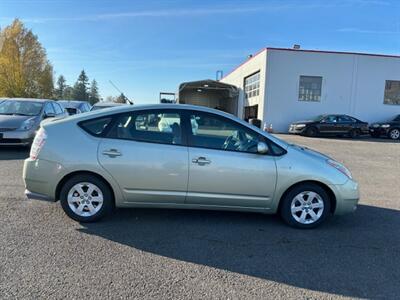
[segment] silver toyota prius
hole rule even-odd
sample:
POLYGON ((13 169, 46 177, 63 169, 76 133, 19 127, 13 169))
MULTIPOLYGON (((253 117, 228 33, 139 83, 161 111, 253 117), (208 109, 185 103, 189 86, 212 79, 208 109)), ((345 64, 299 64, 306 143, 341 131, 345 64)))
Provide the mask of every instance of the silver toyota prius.
POLYGON ((333 159, 307 148, 289 144, 231 115, 220 111, 198 106, 163 104, 165 105, 123 106, 101 110, 43 124, 34 140, 29 158, 25 160, 23 175, 26 188, 25 195, 31 199, 54 201, 60 200, 62 208, 69 217, 80 222, 91 222, 100 219, 117 207, 143 207, 230 210, 266 213, 279 213, 284 221, 292 226, 300 228, 312 228, 322 223, 330 214, 339 215, 355 211, 359 198, 358 185, 347 168, 333 159))

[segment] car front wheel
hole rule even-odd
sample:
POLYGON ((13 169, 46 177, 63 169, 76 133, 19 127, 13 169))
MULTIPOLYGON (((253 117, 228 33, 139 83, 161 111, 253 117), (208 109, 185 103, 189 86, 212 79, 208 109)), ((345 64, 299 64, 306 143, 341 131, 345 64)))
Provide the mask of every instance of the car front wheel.
POLYGON ((113 206, 112 194, 109 187, 101 180, 96 177, 89 175, 77 175, 68 180, 61 189, 60 198, 61 205, 66 214, 73 219, 80 222, 93 222, 99 220, 111 211, 113 206))
POLYGON ((287 224, 293 227, 306 229, 315 227, 322 223, 327 217, 330 211, 330 200, 328 195, 323 188, 315 184, 309 183, 311 184, 301 184, 291 189, 282 200, 280 210, 281 216, 287 224))
POLYGON ((393 139, 391 140, 396 140, 400 138, 400 129, 395 128, 391 130, 390 130, 389 134, 389 138, 393 139))

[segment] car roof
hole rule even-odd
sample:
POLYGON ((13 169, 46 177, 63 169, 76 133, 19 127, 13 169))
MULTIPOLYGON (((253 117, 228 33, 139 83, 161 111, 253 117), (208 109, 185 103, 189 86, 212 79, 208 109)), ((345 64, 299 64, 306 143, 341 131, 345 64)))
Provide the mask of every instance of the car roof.
POLYGON ((36 102, 43 103, 49 101, 53 101, 55 100, 45 99, 29 98, 0 98, 0 101, 12 100, 19 101, 36 102))
POLYGON ((61 104, 65 107, 71 108, 75 108, 79 107, 84 104, 86 103, 90 104, 86 101, 70 100, 58 100, 57 102, 61 104))

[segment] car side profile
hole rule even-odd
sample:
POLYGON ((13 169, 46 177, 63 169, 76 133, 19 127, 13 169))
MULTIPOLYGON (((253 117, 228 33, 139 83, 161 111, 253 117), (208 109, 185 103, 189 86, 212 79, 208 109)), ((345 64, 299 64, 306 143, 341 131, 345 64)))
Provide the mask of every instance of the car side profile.
POLYGON ((147 207, 244 211, 266 213, 279 213, 287 224, 301 228, 311 228, 320 224, 331 214, 341 215, 355 210, 359 199, 358 185, 347 168, 338 162, 322 154, 306 148, 289 144, 229 114, 209 108, 186 105, 159 104, 142 106, 123 106, 76 116, 44 124, 36 136, 29 158, 25 160, 23 174, 27 198, 51 201, 60 201, 65 213, 73 219, 82 222, 96 221, 110 212, 113 207, 147 207))
POLYGON ((0 146, 29 146, 32 142, 41 122, 45 119, 50 118, 62 118, 67 115, 62 106, 52 100, 38 99, 5 98, 0 101, 0 146))
POLYGON ((354 138, 356 138, 363 134, 368 134, 368 123, 347 115, 320 115, 311 120, 293 122, 289 128, 289 133, 305 135, 306 136, 312 137, 324 135, 329 136, 348 136, 354 138))
POLYGON ((371 125, 369 129, 371 136, 376 137, 387 137, 393 140, 397 140, 400 139, 400 115, 397 115, 391 120, 379 123, 375 123, 371 125))

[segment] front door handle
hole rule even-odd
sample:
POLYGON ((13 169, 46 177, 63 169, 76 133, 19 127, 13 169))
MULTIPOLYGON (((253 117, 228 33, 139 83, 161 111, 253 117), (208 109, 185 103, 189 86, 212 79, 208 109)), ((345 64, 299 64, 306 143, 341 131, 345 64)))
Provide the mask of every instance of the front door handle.
POLYGON ((102 152, 102 154, 110 157, 111 158, 117 157, 118 156, 122 156, 122 153, 120 152, 116 149, 108 149, 110 150, 106 150, 102 152))
POLYGON ((199 157, 197 158, 192 159, 192 163, 196 163, 201 166, 204 165, 209 164, 212 162, 204 157, 199 157))

